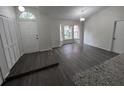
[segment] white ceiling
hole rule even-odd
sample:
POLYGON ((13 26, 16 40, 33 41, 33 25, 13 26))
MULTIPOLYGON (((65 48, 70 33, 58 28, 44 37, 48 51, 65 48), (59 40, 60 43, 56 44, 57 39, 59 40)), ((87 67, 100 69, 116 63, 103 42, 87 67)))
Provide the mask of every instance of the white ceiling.
POLYGON ((41 6, 37 7, 35 6, 33 7, 39 9, 40 13, 46 15, 47 15, 54 18, 61 19, 77 20, 81 19, 79 18, 82 17, 83 17, 87 19, 93 15, 101 10, 105 9, 107 7, 103 6, 41 6))

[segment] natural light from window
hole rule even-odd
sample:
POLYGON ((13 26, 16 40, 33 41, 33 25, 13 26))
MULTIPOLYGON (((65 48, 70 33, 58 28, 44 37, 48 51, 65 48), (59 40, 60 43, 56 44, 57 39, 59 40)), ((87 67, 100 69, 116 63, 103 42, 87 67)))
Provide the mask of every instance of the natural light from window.
POLYGON ((67 25, 65 26, 64 27, 64 38, 65 40, 70 39, 72 39, 72 26, 67 25))
POLYGON ((21 19, 28 19, 32 20, 36 19, 35 15, 34 15, 30 12, 22 12, 19 17, 21 19))
POLYGON ((79 39, 80 37, 79 29, 78 25, 74 25, 74 39, 79 39))

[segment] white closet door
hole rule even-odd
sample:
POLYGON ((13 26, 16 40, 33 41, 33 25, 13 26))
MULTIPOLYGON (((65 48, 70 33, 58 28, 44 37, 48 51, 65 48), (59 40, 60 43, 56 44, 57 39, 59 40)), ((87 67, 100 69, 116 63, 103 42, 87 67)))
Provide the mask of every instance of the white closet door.
POLYGON ((4 29, 3 29, 3 25, 2 25, 2 18, 0 18, 0 67, 1 67, 1 73, 2 73, 4 79, 5 78, 9 71, 9 68, 7 63, 6 56, 5 56, 4 47, 6 43, 6 40, 4 34, 2 34, 3 33, 4 29), (3 39, 5 40, 4 42, 2 42, 3 41, 3 39), (2 38, 3 37, 3 39, 2 38), (3 36, 2 35, 3 35, 3 36), (4 44, 3 44, 4 43, 4 44), (4 46, 3 45, 4 45, 4 46))
POLYGON ((2 43, 4 51, 6 62, 7 60, 7 64, 9 71, 17 61, 19 59, 20 55, 19 47, 18 44, 16 35, 16 31, 18 31, 16 27, 16 23, 14 19, 6 18, 1 17, 0 20, 0 29, 1 33, 0 31, 2 43))
POLYGON ((6 60, 6 58, 4 52, 3 46, 1 38, 1 35, 0 37, 0 63, 1 73, 4 79, 5 79, 6 75, 8 74, 9 70, 6 60))
POLYGON ((9 29, 11 41, 11 43, 9 47, 10 51, 10 55, 12 60, 12 65, 14 65, 16 61, 15 53, 14 53, 15 39, 12 39, 15 37, 14 33, 15 35, 14 30, 14 25, 13 27, 14 24, 12 20, 13 19, 8 19, 7 22, 8 20, 9 29))
POLYGON ((9 69, 11 69, 12 65, 11 59, 10 56, 9 49, 7 41, 7 34, 5 32, 6 28, 5 30, 5 25, 3 19, 4 18, 0 18, 0 20, 2 20, 0 23, 1 28, 3 28, 3 30, 1 30, 1 36, 3 45, 6 58, 9 69))
POLYGON ((13 19, 9 20, 9 24, 10 34, 12 38, 12 44, 11 51, 12 55, 11 53, 13 59, 14 65, 15 63, 18 59, 20 57, 19 53, 19 49, 16 35, 16 25, 14 24, 16 24, 14 19, 12 20, 13 19))
POLYGON ((9 20, 7 18, 3 18, 4 28, 6 36, 8 47, 8 51, 6 52, 10 53, 7 55, 10 57, 11 61, 10 60, 11 64, 11 68, 14 64, 15 62, 14 52, 12 39, 11 32, 11 31, 9 27, 9 20))
POLYGON ((14 31, 14 38, 15 44, 14 49, 16 57, 16 61, 20 58, 21 54, 20 53, 19 46, 17 38, 16 31, 18 31, 17 24, 17 23, 14 19, 14 28, 16 28, 12 31, 14 31))

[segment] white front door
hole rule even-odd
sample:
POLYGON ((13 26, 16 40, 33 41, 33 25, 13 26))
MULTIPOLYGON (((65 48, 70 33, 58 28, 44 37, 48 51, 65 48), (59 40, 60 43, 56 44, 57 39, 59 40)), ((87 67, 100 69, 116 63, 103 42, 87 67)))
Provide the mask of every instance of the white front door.
POLYGON ((37 26, 37 22, 32 22, 28 21, 30 22, 19 22, 20 26, 21 35, 22 37, 23 51, 25 53, 30 53, 39 51, 39 44, 38 37, 37 26))
POLYGON ((115 37, 114 44, 113 51, 117 53, 124 53, 124 21, 119 21, 118 23, 117 21, 115 33, 115 37))

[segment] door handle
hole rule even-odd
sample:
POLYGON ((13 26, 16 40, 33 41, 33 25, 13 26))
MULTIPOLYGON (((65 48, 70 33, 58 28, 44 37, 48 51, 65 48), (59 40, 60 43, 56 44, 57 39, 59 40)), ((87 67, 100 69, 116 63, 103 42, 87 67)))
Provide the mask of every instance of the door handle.
POLYGON ((40 38, 35 38, 38 39, 40 38))
POLYGON ((117 38, 113 37, 112 39, 115 40, 117 38))
POLYGON ((36 39, 39 39, 38 35, 36 35, 36 39))

